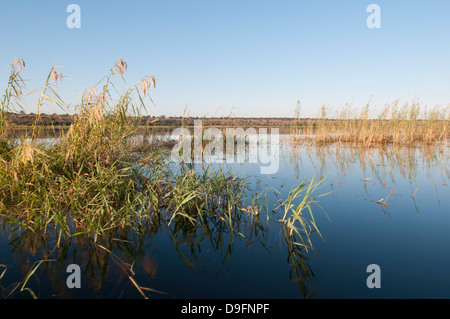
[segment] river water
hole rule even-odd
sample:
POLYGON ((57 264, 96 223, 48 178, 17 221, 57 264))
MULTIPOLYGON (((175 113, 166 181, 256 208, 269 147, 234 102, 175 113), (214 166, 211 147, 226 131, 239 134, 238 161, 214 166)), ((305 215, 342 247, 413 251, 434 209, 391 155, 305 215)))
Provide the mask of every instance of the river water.
POLYGON ((269 206, 288 193, 289 189, 305 180, 325 178, 316 192, 326 195, 317 199, 321 208, 315 207, 314 216, 322 237, 313 233, 313 249, 297 254, 289 251, 281 225, 271 212, 260 213, 261 227, 244 224, 239 234, 218 233, 212 237, 201 233, 176 233, 164 224, 157 225, 144 235, 124 234, 123 240, 110 243, 112 253, 80 237, 58 243, 57 237, 26 233, 10 233, 11 225, 4 225, 0 237, 0 274, 6 269, 0 283, 3 297, 16 298, 30 298, 32 294, 14 287, 21 283, 37 262, 42 261, 26 284, 39 298, 142 298, 141 294, 124 269, 124 265, 133 270, 133 279, 138 286, 148 288, 141 291, 150 298, 450 298, 450 186, 449 148, 446 144, 438 147, 397 148, 392 147, 363 149, 335 144, 320 147, 313 144, 294 145, 286 137, 281 145, 279 168, 275 174, 262 175, 258 164, 231 164, 232 169, 255 180, 260 190, 270 187, 280 192, 276 198, 275 192, 267 191, 269 206), (81 288, 68 289, 66 281, 69 275, 66 267, 71 264, 78 264, 81 270, 81 288), (368 288, 367 279, 371 274, 366 267, 374 264, 379 266, 378 280, 381 288, 368 288))

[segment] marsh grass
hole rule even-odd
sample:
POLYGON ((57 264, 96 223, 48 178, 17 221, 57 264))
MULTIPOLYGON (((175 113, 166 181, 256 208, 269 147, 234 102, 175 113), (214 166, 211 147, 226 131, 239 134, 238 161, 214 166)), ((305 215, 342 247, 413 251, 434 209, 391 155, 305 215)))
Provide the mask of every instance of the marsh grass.
POLYGON ((348 104, 338 110, 334 110, 328 106, 322 106, 315 119, 307 122, 301 120, 299 102, 295 110, 295 118, 291 128, 291 135, 293 142, 298 143, 304 141, 319 144, 343 143, 361 147, 367 147, 387 145, 403 146, 408 145, 433 145, 437 143, 446 143, 449 133, 448 124, 450 116, 450 106, 445 107, 437 106, 431 109, 417 101, 400 105, 398 100, 391 104, 386 104, 380 112, 376 113, 370 106, 370 101, 360 110, 353 108, 348 104))
POLYGON ((292 187, 288 193, 287 198, 278 200, 277 204, 274 211, 278 213, 285 230, 286 240, 292 245, 302 247, 306 252, 312 247, 313 247, 311 234, 316 233, 322 238, 319 228, 314 217, 313 206, 320 207, 317 199, 328 194, 316 195, 316 190, 323 182, 326 177, 322 177, 319 181, 314 181, 314 177, 309 181, 304 181, 297 185, 292 187))
MULTIPOLYGON (((40 110, 44 101, 51 101, 61 107, 66 107, 59 97, 51 80, 56 81, 63 76, 52 68, 37 103, 38 109, 31 139, 22 138, 18 141, 7 140, 4 134, 8 124, 6 116, 12 109, 12 99, 19 100, 22 87, 19 75, 21 69, 13 66, 7 90, 2 102, 2 129, 0 169, 0 203, 1 215, 7 218, 15 217, 15 223, 34 231, 45 231, 56 224, 60 231, 68 235, 85 232, 97 235, 105 235, 112 230, 127 227, 137 227, 153 217, 147 212, 160 212, 162 208, 173 215, 169 221, 185 219, 193 223, 199 213, 207 209, 237 205, 233 198, 237 196, 235 179, 220 173, 210 176, 207 169, 204 174, 194 174, 192 170, 183 169, 176 177, 168 166, 160 165, 162 154, 144 154, 140 146, 130 142, 135 131, 132 118, 144 107, 144 98, 148 95, 151 83, 155 88, 155 79, 149 76, 142 79, 141 85, 126 90, 117 97, 113 97, 111 87, 119 87, 112 81, 121 79, 128 66, 124 61, 118 60, 100 87, 100 92, 94 87, 84 91, 75 121, 61 140, 50 145, 39 144, 36 138, 37 132, 42 126, 39 122, 40 110)), ((229 219, 230 215, 223 216, 229 219)))
MULTIPOLYGON (((222 263, 230 259, 234 238, 243 238, 248 246, 257 241, 264 245, 268 235, 269 216, 274 212, 287 232, 286 239, 290 253, 296 254, 312 249, 311 235, 319 230, 311 210, 317 199, 313 194, 322 181, 305 181, 290 191, 287 199, 278 201, 275 207, 269 208, 269 188, 261 192, 254 189, 248 178, 221 166, 170 162, 170 147, 137 138, 137 126, 134 121, 145 108, 145 100, 150 99, 150 90, 157 88, 154 76, 146 76, 136 85, 127 89, 123 78, 128 66, 124 60, 117 60, 106 77, 96 85, 83 92, 74 121, 67 131, 59 131, 59 138, 46 143, 41 137, 54 137, 55 128, 41 122, 41 109, 47 102, 62 109, 68 109, 58 93, 58 84, 64 77, 61 70, 52 66, 36 103, 38 111, 30 134, 25 133, 18 138, 11 139, 7 131, 13 127, 8 121, 8 114, 21 110, 24 82, 20 75, 26 63, 17 58, 12 64, 7 89, 1 99, 0 130, 0 218, 3 228, 7 227, 11 233, 28 234, 37 238, 50 237, 56 242, 55 249, 33 265, 20 289, 29 292, 33 298, 38 296, 27 285, 28 280, 35 274, 41 264, 59 251, 65 242, 82 240, 91 243, 118 262, 131 283, 144 298, 147 292, 161 292, 140 286, 134 278, 132 265, 119 260, 105 241, 132 242, 134 236, 142 236, 164 225, 168 228, 176 248, 183 260, 190 263, 180 247, 180 242, 190 237, 191 254, 199 246, 197 242, 207 238, 216 249, 226 246, 222 263)), ((292 256, 292 260, 303 261, 303 256, 292 256)), ((292 265, 298 268, 298 262, 292 265)), ((308 275, 300 271, 299 275, 308 275)))
MULTIPOLYGON (((136 141, 136 127, 134 120, 145 108, 145 99, 150 97, 150 89, 157 87, 154 76, 146 76, 136 85, 127 89, 123 77, 128 65, 121 59, 117 60, 107 76, 95 86, 84 91, 73 123, 66 132, 61 132, 58 140, 51 143, 39 143, 38 134, 52 129, 39 121, 43 103, 52 103, 63 109, 68 108, 58 94, 57 82, 63 79, 62 71, 52 66, 37 101, 38 110, 31 136, 9 141, 5 133, 8 127, 7 114, 21 108, 20 100, 25 87, 20 75, 25 63, 18 58, 13 64, 6 92, 2 99, 0 158, 0 215, 9 222, 33 232, 44 232, 55 231, 58 235, 71 236, 88 233, 92 238, 113 236, 124 229, 139 230, 151 223, 163 220, 175 231, 200 228, 210 235, 218 224, 234 233, 243 215, 256 216, 262 207, 254 198, 250 207, 245 194, 249 187, 246 179, 220 166, 214 169, 209 165, 172 164, 167 149, 136 141)), ((295 220, 290 220, 286 210, 283 218, 291 224, 302 221, 300 210, 311 207, 305 205, 289 212, 296 215, 295 220)), ((310 187, 305 195, 310 196, 310 187)))

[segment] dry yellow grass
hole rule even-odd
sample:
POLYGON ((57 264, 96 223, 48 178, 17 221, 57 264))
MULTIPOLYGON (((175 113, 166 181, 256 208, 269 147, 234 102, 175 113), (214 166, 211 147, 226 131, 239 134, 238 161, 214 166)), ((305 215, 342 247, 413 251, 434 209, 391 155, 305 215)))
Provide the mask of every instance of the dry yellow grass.
MULTIPOLYGON (((361 112, 348 106, 334 112, 323 106, 313 124, 308 126, 299 126, 299 118, 295 121, 291 131, 292 140, 297 143, 301 141, 315 142, 320 144, 337 143, 344 143, 367 147, 392 144, 399 145, 415 145, 420 143, 429 145, 435 143, 446 143, 449 133, 448 125, 450 116, 450 106, 444 107, 436 106, 431 110, 417 102, 406 103, 400 107, 397 100, 393 105, 387 104, 379 114, 371 114, 368 103, 361 112)), ((299 113, 299 105, 296 110, 296 118, 299 113)))

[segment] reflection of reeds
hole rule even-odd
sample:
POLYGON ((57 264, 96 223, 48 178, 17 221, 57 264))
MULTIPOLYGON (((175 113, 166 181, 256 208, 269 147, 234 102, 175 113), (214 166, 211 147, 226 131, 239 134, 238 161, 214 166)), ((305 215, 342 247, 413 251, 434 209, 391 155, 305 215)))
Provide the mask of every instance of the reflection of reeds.
POLYGON ((133 271, 133 265, 131 265, 127 263, 117 256, 111 251, 103 246, 97 243, 97 247, 105 251, 109 254, 111 255, 111 259, 117 264, 133 285, 138 291, 143 298, 148 299, 148 298, 144 292, 144 291, 155 292, 153 293, 164 294, 168 294, 151 288, 141 286, 137 283, 135 278, 133 277, 137 274, 133 271))
MULTIPOLYGON (((31 288, 27 287, 27 285, 30 279, 35 273, 41 264, 45 262, 53 261, 55 260, 39 260, 34 263, 31 268, 26 275, 23 281, 15 283, 12 288, 8 291, 0 286, 0 295, 5 299, 9 298, 14 295, 18 293, 28 292, 31 296, 34 299, 38 299, 38 296, 31 288)), ((0 267, 2 266, 5 268, 1 275, 0 274, 0 279, 3 277, 8 267, 4 266, 4 265, 0 265, 0 267)))
POLYGON ((323 175, 327 174, 332 170, 344 176, 355 169, 355 165, 359 166, 363 173, 371 174, 371 178, 361 178, 363 182, 375 181, 384 186, 386 182, 381 175, 388 175, 392 183, 395 183, 396 176, 402 176, 411 180, 415 178, 419 172, 425 172, 428 178, 435 180, 436 176, 433 172, 436 167, 441 171, 439 177, 450 179, 450 169, 446 159, 448 147, 442 144, 435 145, 407 146, 386 145, 384 146, 367 148, 351 147, 351 145, 335 143, 322 145, 313 145, 309 144, 300 144, 288 145, 292 164, 296 169, 298 164, 303 161, 305 157, 309 158, 316 171, 323 175))
POLYGON ((301 291, 304 297, 308 298, 318 296, 318 294, 315 289, 312 281, 314 274, 308 262, 311 259, 315 256, 307 256, 307 249, 301 245, 297 245, 292 239, 290 235, 290 231, 288 226, 284 224, 284 236, 287 247, 288 253, 288 260, 291 267, 290 278, 298 284, 301 291))

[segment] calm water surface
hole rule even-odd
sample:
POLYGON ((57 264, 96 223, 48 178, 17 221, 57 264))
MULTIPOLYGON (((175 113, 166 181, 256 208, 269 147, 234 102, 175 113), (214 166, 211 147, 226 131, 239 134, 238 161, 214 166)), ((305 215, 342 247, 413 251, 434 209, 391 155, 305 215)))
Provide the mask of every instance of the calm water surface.
MULTIPOLYGON (((141 286, 157 290, 144 292, 152 298, 450 298, 450 180, 448 147, 384 149, 374 148, 363 150, 349 146, 293 146, 285 139, 281 151, 279 172, 273 175, 260 175, 257 164, 234 164, 231 169, 251 177, 259 189, 270 187, 280 190, 279 198, 285 197, 291 187, 297 185, 305 179, 326 177, 316 194, 331 193, 318 199, 321 208, 314 209, 315 217, 323 238, 313 234, 314 249, 302 255, 292 255, 288 251, 282 227, 272 213, 260 215, 262 228, 251 224, 243 225, 236 236, 218 232, 212 238, 200 233, 175 232, 162 223, 144 235, 124 234, 122 241, 116 240, 107 247, 113 247, 113 256, 90 241, 75 237, 56 246, 57 238, 41 236, 37 234, 9 234, 10 226, 5 226, 0 236, 0 263, 8 268, 0 283, 5 294, 23 279, 37 261, 45 259, 26 285, 41 298, 142 298, 124 271, 124 263, 132 266, 135 281, 141 286), (80 265, 82 273, 81 289, 68 289, 66 285, 66 267, 74 263, 80 265), (372 263, 381 267, 381 289, 369 289, 366 284, 367 268, 372 263), (387 197, 386 205, 380 205, 375 202, 387 197)), ((276 203, 277 197, 268 190, 269 207, 276 203)), ((13 298, 30 298, 29 292, 16 293, 13 298)))

